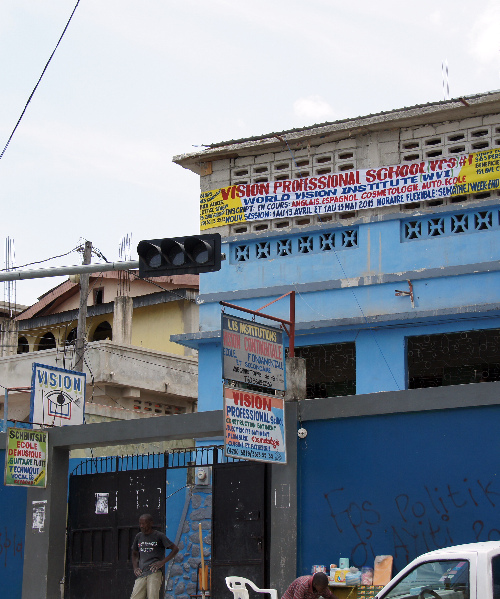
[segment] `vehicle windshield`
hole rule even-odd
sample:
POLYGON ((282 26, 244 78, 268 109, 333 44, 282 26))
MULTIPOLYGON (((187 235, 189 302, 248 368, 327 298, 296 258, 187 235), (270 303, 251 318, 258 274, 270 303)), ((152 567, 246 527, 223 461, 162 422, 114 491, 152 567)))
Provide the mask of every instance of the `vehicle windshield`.
POLYGON ((424 563, 412 570, 393 588, 383 598, 392 598, 405 599, 418 598, 423 599, 427 598, 442 599, 469 599, 469 562, 464 560, 438 560, 424 563))
POLYGON ((500 555, 492 557, 492 573, 493 595, 493 599, 500 599, 500 555))

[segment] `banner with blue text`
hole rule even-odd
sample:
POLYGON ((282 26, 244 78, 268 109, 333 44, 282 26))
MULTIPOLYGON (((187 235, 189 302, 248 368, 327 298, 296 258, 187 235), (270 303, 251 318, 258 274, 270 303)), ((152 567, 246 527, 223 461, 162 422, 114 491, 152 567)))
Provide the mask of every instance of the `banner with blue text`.
POLYGON ((285 425, 284 410, 284 398, 246 390, 232 388, 224 386, 224 402, 225 436, 224 447, 226 456, 236 458, 273 463, 286 463, 285 425))
POLYGON ((500 188, 500 147, 487 151, 369 169, 347 171, 334 174, 306 177, 289 180, 248 184, 240 184, 203 192, 200 199, 200 229, 205 230, 230 224, 240 224, 254 221, 351 211, 424 201, 460 195, 482 193, 500 188))
POLYGON ((32 373, 30 421, 35 429, 45 425, 60 426, 83 424, 86 386, 86 374, 81 372, 73 371, 37 363, 34 363, 32 373))

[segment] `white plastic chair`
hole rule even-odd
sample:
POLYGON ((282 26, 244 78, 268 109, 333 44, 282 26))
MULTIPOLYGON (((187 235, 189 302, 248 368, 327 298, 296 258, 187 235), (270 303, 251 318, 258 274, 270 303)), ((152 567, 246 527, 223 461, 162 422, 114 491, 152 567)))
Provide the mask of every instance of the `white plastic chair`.
POLYGON ((269 593, 272 599, 278 599, 277 589, 260 589, 251 581, 245 578, 236 576, 230 576, 225 578, 226 584, 229 590, 233 593, 234 599, 249 599, 249 593, 246 585, 250 586, 255 592, 262 593, 269 593))

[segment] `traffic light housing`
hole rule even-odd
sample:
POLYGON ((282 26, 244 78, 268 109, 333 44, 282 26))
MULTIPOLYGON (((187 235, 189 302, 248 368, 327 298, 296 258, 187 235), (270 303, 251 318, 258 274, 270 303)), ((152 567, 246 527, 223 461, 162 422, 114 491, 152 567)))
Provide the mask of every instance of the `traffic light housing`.
POLYGON ((196 274, 217 271, 221 269, 221 238, 219 233, 180 237, 146 240, 140 241, 137 247, 139 258, 139 277, 144 278, 179 274, 196 274))

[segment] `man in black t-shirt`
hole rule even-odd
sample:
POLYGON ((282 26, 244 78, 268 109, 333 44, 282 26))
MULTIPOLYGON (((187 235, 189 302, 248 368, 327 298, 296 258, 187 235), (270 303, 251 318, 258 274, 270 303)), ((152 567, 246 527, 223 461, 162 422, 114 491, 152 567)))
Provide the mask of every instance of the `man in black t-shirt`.
POLYGON ((173 543, 162 533, 153 529, 153 519, 151 515, 145 514, 139 518, 140 531, 136 536, 132 545, 132 563, 136 579, 132 593, 131 599, 159 599, 159 593, 162 583, 162 569, 165 563, 174 557, 179 551, 178 547, 173 543), (165 557, 165 549, 170 549, 170 553, 165 557))

